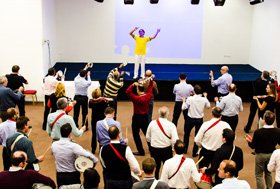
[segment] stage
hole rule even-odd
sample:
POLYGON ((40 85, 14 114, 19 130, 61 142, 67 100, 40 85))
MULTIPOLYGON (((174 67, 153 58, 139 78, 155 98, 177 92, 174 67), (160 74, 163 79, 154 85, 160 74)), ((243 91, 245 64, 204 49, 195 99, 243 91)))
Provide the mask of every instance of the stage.
MULTIPOLYGON (((211 87, 210 82, 209 71, 212 70, 216 80, 221 75, 220 72, 221 65, 213 64, 209 65, 181 64, 171 64, 146 64, 146 70, 150 69, 156 77, 155 80, 157 82, 160 94, 155 97, 155 100, 166 101, 174 101, 175 97, 173 93, 173 88, 176 83, 179 83, 179 77, 180 73, 186 73, 187 77, 187 83, 194 85, 198 84, 202 87, 203 91, 208 93, 208 98, 211 102, 216 95, 217 91, 217 87, 211 87)), ((254 81, 261 76, 261 72, 250 65, 233 64, 235 65, 225 65, 229 67, 229 72, 233 77, 233 83, 237 85, 237 90, 236 94, 240 96, 244 102, 250 102, 253 95, 253 81, 254 81)), ((88 69, 91 71, 91 80, 100 82, 100 89, 103 91, 108 73, 114 68, 119 66, 121 63, 94 63, 92 68, 88 69)), ((64 72, 66 67, 65 81, 73 81, 81 69, 83 69, 87 63, 83 62, 78 63, 68 62, 57 62, 54 67, 56 71, 60 70, 64 72)), ((118 100, 129 100, 125 92, 129 85, 133 83, 134 65, 133 63, 129 63, 128 65, 120 70, 131 74, 130 75, 124 74, 124 86, 119 91, 118 100)))

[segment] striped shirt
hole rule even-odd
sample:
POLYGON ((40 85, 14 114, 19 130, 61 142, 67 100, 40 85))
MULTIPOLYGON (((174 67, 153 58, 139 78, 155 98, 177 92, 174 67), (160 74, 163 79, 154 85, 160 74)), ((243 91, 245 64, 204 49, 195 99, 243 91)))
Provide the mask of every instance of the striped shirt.
POLYGON ((110 72, 107 78, 107 79, 104 91, 104 96, 106 97, 110 97, 114 99, 116 99, 118 94, 118 90, 122 87, 123 87, 123 79, 124 78, 120 77, 119 81, 116 81, 114 78, 114 72, 117 71, 118 71, 118 67, 117 67, 110 71, 110 72))

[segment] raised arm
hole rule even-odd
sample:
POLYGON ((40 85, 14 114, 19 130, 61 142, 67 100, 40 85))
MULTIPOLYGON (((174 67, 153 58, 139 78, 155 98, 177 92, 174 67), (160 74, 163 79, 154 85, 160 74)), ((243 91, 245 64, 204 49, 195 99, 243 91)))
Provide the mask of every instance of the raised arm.
POLYGON ((134 38, 135 35, 132 33, 135 31, 140 27, 135 27, 129 34, 134 38))
POLYGON ((156 37, 160 31, 160 29, 157 29, 157 30, 156 34, 152 37, 150 37, 150 40, 155 39, 153 38, 157 38, 156 37))
POLYGON ((211 78, 211 84, 212 84, 214 80, 213 71, 211 69, 209 75, 211 78))

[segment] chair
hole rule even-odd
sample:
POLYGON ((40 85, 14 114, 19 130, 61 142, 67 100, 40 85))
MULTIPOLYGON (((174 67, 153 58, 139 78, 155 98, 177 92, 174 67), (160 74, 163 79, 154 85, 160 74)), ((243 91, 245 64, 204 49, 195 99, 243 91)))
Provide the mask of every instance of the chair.
POLYGON ((32 97, 33 105, 35 105, 34 100, 34 95, 36 98, 36 103, 37 101, 37 94, 36 96, 37 91, 35 90, 25 90, 23 94, 25 95, 23 96, 31 96, 32 97))

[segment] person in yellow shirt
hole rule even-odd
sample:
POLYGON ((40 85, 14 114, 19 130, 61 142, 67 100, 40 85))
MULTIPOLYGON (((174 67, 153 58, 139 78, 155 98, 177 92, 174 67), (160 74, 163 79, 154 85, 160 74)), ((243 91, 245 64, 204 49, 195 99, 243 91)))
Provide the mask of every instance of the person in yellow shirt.
POLYGON ((139 62, 140 64, 141 62, 141 78, 145 78, 145 69, 146 51, 146 46, 147 42, 155 38, 160 31, 158 28, 156 34, 152 37, 144 37, 145 33, 146 32, 142 29, 139 30, 139 35, 141 36, 135 36, 133 33, 140 27, 135 27, 129 34, 136 40, 135 55, 135 60, 134 75, 133 79, 137 79, 138 77, 139 62))

